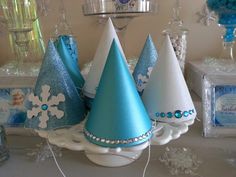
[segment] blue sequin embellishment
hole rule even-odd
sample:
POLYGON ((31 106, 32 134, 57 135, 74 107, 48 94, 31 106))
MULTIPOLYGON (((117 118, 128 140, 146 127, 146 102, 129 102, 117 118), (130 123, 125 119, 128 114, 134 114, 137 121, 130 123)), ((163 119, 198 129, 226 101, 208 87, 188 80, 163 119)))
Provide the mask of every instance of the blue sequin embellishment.
POLYGON ((189 116, 189 112, 188 111, 184 111, 183 114, 184 117, 188 117, 189 116))
POLYGON ((162 112, 160 115, 163 119, 166 115, 166 114, 162 112))
POLYGON ((43 104, 41 107, 42 110, 45 111, 48 109, 48 105, 47 104, 43 104))
POLYGON ((174 115, 170 112, 168 112, 167 115, 168 118, 172 118, 173 116, 174 115))
POLYGON ((180 110, 176 110, 178 111, 175 111, 175 117, 178 119, 182 117, 182 114, 180 110))
POLYGON ((164 117, 171 118, 175 118, 179 119, 183 117, 184 117, 186 118, 195 113, 195 111, 193 108, 192 110, 186 111, 177 110, 173 113, 171 112, 163 113, 165 112, 158 113, 160 112, 156 112, 155 115, 158 119, 160 117, 162 118, 166 118, 164 117))

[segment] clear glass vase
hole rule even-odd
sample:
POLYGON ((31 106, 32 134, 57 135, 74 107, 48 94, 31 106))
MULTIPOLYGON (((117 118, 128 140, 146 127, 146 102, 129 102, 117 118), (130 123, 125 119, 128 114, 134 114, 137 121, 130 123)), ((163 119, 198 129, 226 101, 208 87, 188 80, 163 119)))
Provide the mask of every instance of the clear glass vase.
POLYGON ((189 31, 185 26, 184 28, 183 22, 180 17, 180 8, 181 10, 180 1, 178 0, 176 0, 175 3, 173 10, 173 14, 172 18, 168 24, 168 27, 163 32, 164 35, 168 34, 172 43, 175 53, 180 65, 182 71, 184 74, 185 69, 187 45, 187 39, 188 31, 189 31))

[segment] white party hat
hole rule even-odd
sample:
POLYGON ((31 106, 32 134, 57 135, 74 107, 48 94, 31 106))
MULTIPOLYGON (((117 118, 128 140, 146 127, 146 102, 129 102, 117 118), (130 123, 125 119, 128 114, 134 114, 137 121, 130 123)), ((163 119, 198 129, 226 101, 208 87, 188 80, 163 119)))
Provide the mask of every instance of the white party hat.
POLYGON ((94 57, 93 60, 92 65, 89 72, 87 78, 86 76, 86 81, 84 87, 84 94, 86 97, 93 98, 95 97, 97 87, 98 87, 103 70, 110 50, 113 40, 114 38, 120 50, 123 57, 124 59, 125 57, 125 56, 118 37, 115 30, 113 25, 111 19, 109 18, 105 26, 105 28, 101 38, 94 57))
POLYGON ((193 119, 196 117, 196 111, 191 97, 177 59, 170 40, 168 34, 165 39, 164 43, 160 52, 158 64, 154 68, 151 75, 148 83, 146 87, 142 96, 143 101, 148 112, 150 117, 153 119, 164 122, 180 122, 193 119))

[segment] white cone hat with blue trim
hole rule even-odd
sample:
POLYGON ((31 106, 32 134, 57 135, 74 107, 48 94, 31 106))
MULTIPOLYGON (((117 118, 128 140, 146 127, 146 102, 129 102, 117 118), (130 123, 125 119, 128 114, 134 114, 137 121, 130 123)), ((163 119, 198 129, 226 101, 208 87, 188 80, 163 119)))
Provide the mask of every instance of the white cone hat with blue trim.
POLYGON ((101 76, 107 59, 108 55, 113 39, 115 39, 123 57, 125 60, 125 56, 118 37, 113 25, 111 19, 109 18, 105 26, 105 28, 101 38, 94 57, 92 63, 92 65, 88 74, 86 78, 86 81, 84 87, 84 94, 85 96, 93 99, 95 96, 97 87, 98 87, 101 76))
POLYGON ((80 123, 85 117, 85 110, 84 103, 81 97, 78 93, 74 83, 71 78, 56 49, 52 41, 49 41, 48 45, 35 87, 34 89, 34 93, 30 94, 28 99, 29 101, 28 105, 27 118, 25 125, 25 127, 36 129, 45 130, 52 130, 57 128, 61 128, 71 126, 80 123))
POLYGON ((88 141, 94 144, 104 147, 109 147, 113 148, 120 147, 130 147, 142 144, 150 139, 152 135, 152 125, 149 117, 147 113, 140 97, 136 89, 135 84, 124 59, 115 40, 114 40, 112 44, 104 70, 101 79, 93 105, 90 113, 89 113, 87 121, 85 125, 85 129, 84 134, 88 141))
POLYGON ((159 54, 158 64, 154 68, 151 75, 148 83, 143 93, 142 98, 149 115, 151 118, 163 122, 174 122, 178 123, 179 122, 191 120, 196 117, 196 111, 191 97, 188 89, 183 75, 177 59, 170 40, 168 35, 167 35, 161 50, 159 54))

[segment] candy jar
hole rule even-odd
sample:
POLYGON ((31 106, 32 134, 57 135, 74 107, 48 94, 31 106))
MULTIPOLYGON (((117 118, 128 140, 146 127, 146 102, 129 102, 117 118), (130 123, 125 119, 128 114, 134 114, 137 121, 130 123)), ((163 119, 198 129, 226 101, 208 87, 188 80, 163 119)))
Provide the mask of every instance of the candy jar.
POLYGON ((184 74, 185 67, 185 63, 187 44, 187 39, 188 29, 183 26, 183 22, 180 18, 180 9, 181 9, 179 0, 176 0, 175 4, 173 8, 173 14, 172 18, 168 24, 168 27, 163 32, 164 35, 168 34, 169 35, 175 52, 181 68, 181 69, 184 74))
POLYGON ((207 5, 209 9, 215 12, 218 17, 218 22, 219 26, 221 26, 225 28, 225 33, 222 37, 223 41, 223 48, 222 53, 220 57, 222 59, 231 59, 233 62, 234 58, 233 53, 233 49, 235 37, 236 17, 236 1, 234 0, 223 0, 225 1, 219 0, 207 0, 207 5))

